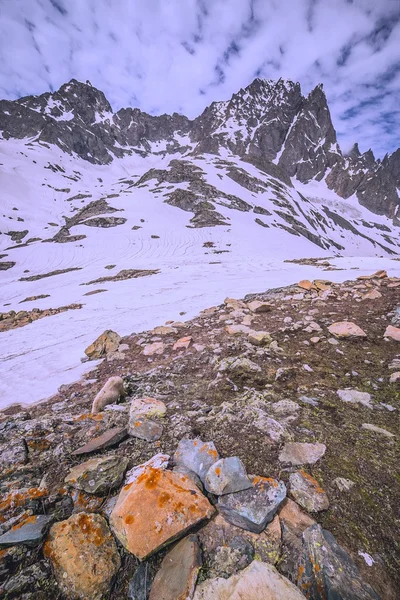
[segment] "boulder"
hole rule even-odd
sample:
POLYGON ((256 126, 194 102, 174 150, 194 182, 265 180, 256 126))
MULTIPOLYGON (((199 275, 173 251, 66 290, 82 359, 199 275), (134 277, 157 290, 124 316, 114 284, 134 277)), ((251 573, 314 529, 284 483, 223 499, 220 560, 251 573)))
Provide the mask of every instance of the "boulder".
POLYGON ((245 357, 237 357, 229 357, 222 360, 219 366, 218 371, 223 373, 226 372, 240 378, 246 378, 257 373, 261 372, 261 367, 249 359, 245 357))
POLYGON ((255 300, 247 304, 247 306, 253 313, 258 314, 262 313, 269 312, 273 309, 272 305, 266 302, 255 300))
POLYGON ((362 300, 364 301, 365 300, 378 299, 382 297, 382 295, 378 290, 374 289, 372 290, 371 290, 362 296, 362 300))
POLYGON ((289 479, 290 485, 290 493, 298 504, 309 512, 320 512, 328 509, 329 505, 329 500, 324 490, 320 486, 317 481, 304 471, 298 471, 298 472, 291 474, 289 479))
POLYGON ((387 277, 387 273, 386 270, 378 270, 378 271, 370 275, 358 276, 357 279, 362 281, 365 280, 369 280, 377 278, 378 279, 382 279, 387 277))
POLYGON ((190 600, 193 596, 199 571, 202 565, 201 551, 199 545, 198 540, 196 535, 191 534, 175 545, 173 549, 168 552, 162 562, 160 568, 155 577, 150 591, 149 600, 190 600))
POLYGON ((143 349, 143 354, 146 356, 160 355, 164 353, 166 347, 164 343, 162 342, 153 342, 153 343, 145 345, 143 349))
POLYGON ((298 566, 302 550, 302 532, 315 523, 315 520, 308 515, 293 501, 289 497, 282 504, 279 514, 282 532, 282 553, 279 565, 281 573, 288 577, 293 581, 297 581, 298 571, 298 566))
POLYGON ((173 350, 183 350, 188 349, 192 342, 192 338, 191 336, 187 336, 181 338, 175 342, 173 346, 173 350))
POLYGON ((282 481, 277 482, 274 478, 255 477, 251 488, 238 492, 221 496, 218 498, 218 509, 227 521, 232 524, 243 529, 258 533, 264 530, 267 524, 271 522, 279 506, 286 497, 286 487, 282 481))
POLYGON ((297 584, 299 588, 305 592, 310 600, 319 600, 323 598, 331 598, 337 600, 380 600, 370 585, 362 581, 358 568, 343 548, 339 546, 331 533, 322 529, 320 525, 314 524, 303 532, 303 549, 299 566, 297 584))
POLYGON ((304 289, 308 291, 313 289, 317 289, 316 287, 311 281, 307 280, 302 280, 296 285, 302 289, 304 289))
POLYGON ((354 323, 345 321, 340 322, 336 322, 328 327, 328 331, 333 335, 338 338, 355 338, 366 337, 367 335, 361 328, 354 323))
POLYGON ((337 394, 340 399, 344 402, 355 404, 360 404, 364 406, 369 408, 373 408, 371 400, 371 395, 366 392, 361 392, 357 390, 348 388, 341 390, 337 390, 337 394))
POLYGON ((400 342, 400 328, 398 327, 394 327, 393 325, 389 325, 386 329, 384 333, 384 337, 386 337, 398 342, 400 342))
POLYGON ((207 473, 211 466, 220 458, 213 442, 203 442, 197 438, 195 439, 184 439, 179 442, 178 447, 173 457, 174 464, 184 466, 192 471, 204 482, 207 473))
POLYGON ((306 464, 314 464, 325 454, 326 448, 325 444, 319 443, 314 444, 308 443, 290 442, 286 443, 279 455, 279 461, 283 463, 296 466, 306 464))
POLYGON ((248 341, 252 344, 258 346, 264 346, 268 345, 273 341, 271 336, 268 332, 260 331, 251 331, 248 335, 248 341))
POLYGON ((207 491, 216 495, 220 495, 232 493, 247 489, 252 487, 252 483, 247 476, 246 470, 241 460, 237 457, 228 457, 230 458, 221 459, 214 463, 209 469, 205 478, 205 486, 207 491))
POLYGON ((104 495, 121 484, 128 464, 128 459, 117 456, 107 456, 91 459, 74 467, 70 472, 65 479, 66 483, 70 484, 75 488, 80 489, 88 493, 104 495))
POLYGON ((220 578, 209 579, 197 586, 193 600, 304 600, 304 596, 300 592, 289 580, 284 577, 271 565, 254 560, 247 568, 237 574, 232 576, 228 579, 220 578))
POLYGON ((85 349, 85 354, 92 360, 99 359, 112 352, 115 352, 118 348, 121 338, 117 333, 111 330, 106 330, 91 344, 85 349))
POLYGON ((158 440, 162 435, 163 429, 162 425, 156 422, 149 419, 139 417, 135 419, 131 418, 129 424, 128 434, 133 437, 144 440, 148 442, 154 442, 158 440))
POLYGON ((130 420, 135 420, 140 417, 143 418, 164 417, 167 411, 167 407, 162 401, 152 398, 145 397, 147 398, 140 398, 132 400, 130 406, 130 420))
POLYGON ((130 475, 130 482, 122 488, 110 518, 110 524, 114 533, 124 547, 141 560, 152 554, 183 535, 190 528, 213 514, 214 510, 207 498, 203 496, 192 480, 181 474, 148 466, 139 470, 137 475, 130 475))
POLYGON ((82 512, 69 518, 68 520, 55 523, 52 527, 44 547, 44 554, 50 561, 54 570, 57 581, 62 592, 69 598, 77 598, 83 600, 96 600, 109 594, 112 582, 121 564, 120 557, 113 537, 104 518, 97 514, 90 514, 82 512))
POLYGON ((244 334, 248 334, 251 330, 250 330, 249 326, 239 324, 237 325, 228 325, 225 330, 229 335, 235 336, 239 336, 244 334))

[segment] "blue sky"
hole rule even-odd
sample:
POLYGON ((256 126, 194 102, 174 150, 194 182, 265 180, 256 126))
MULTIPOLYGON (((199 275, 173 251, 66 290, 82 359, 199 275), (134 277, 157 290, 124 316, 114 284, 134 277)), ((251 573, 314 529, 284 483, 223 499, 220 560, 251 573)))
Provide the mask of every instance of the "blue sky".
POLYGON ((257 77, 276 79, 282 77, 299 81, 305 95, 318 83, 323 83, 342 148, 346 151, 357 140, 363 152, 371 147, 378 157, 400 146, 400 0, 0 0, 0 97, 10 99, 56 89, 73 77, 83 81, 88 80, 104 92, 115 110, 132 105, 152 114, 179 112, 194 118, 212 101, 226 99, 257 77))

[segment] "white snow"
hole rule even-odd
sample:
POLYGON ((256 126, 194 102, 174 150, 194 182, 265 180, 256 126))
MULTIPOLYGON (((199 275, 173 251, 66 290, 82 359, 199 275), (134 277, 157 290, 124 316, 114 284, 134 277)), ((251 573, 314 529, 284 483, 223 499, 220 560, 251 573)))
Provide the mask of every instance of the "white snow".
MULTIPOLYGON (((15 245, 7 235, 0 235, 0 251, 17 265, 1 273, 0 310, 30 310, 35 307, 55 308, 73 303, 83 303, 83 308, 40 319, 24 327, 0 333, 0 358, 6 374, 0 380, 0 407, 17 402, 30 403, 52 396, 61 384, 75 381, 96 365, 92 362, 81 364, 85 349, 104 329, 112 329, 123 335, 146 330, 170 320, 185 320, 193 317, 206 307, 221 303, 226 296, 241 298, 248 293, 290 284, 299 280, 327 276, 320 268, 284 263, 285 259, 292 258, 333 256, 335 249, 323 250, 303 237, 295 237, 272 224, 285 222, 274 210, 281 210, 275 203, 271 187, 256 195, 226 176, 222 180, 217 176, 224 172, 215 165, 221 157, 207 156, 189 159, 203 170, 206 181, 226 193, 237 196, 251 205, 261 206, 272 212, 272 217, 234 210, 217 203, 216 208, 229 222, 229 226, 196 229, 189 227, 192 213, 164 204, 162 196, 170 192, 168 182, 158 186, 156 178, 148 181, 145 187, 137 188, 123 181, 136 180, 151 168, 167 169, 170 161, 181 155, 149 155, 145 158, 136 155, 114 160, 110 166, 97 166, 64 153, 57 147, 45 148, 25 140, 10 140, 0 143, 0 187, 2 191, 1 232, 29 229, 23 242, 32 237, 51 238, 64 223, 64 216, 71 216, 91 201, 114 194, 119 196, 106 199, 109 205, 121 211, 109 215, 128 219, 124 225, 104 229, 79 225, 71 229, 71 235, 85 234, 85 239, 64 244, 38 241, 13 250, 3 250, 15 245), (115 274, 124 269, 160 269, 157 275, 124 281, 82 285, 94 279, 115 274), (18 280, 24 277, 73 267, 82 269, 30 282, 18 280), (26 297, 49 293, 49 298, 20 304, 26 297), (89 296, 83 295, 96 288, 108 291, 89 296), (49 170, 48 165, 60 165, 66 172, 49 170), (68 200, 78 194, 91 194, 89 198, 68 200), (254 222, 257 217, 270 226, 266 229, 254 222), (214 242, 215 248, 204 247, 205 242, 214 242), (104 268, 111 264, 117 265, 111 271, 104 268)), ((339 229, 328 232, 330 237, 345 245, 348 256, 334 258, 332 263, 343 270, 329 272, 329 279, 339 281, 384 268, 392 275, 400 276, 400 263, 387 258, 384 251, 362 238, 358 239, 339 229)), ((323 182, 312 182, 306 186, 293 181, 294 187, 313 202, 304 203, 292 188, 285 189, 289 202, 298 201, 307 215, 325 205, 345 216, 388 224, 390 220, 373 215, 357 204, 355 198, 344 201, 328 190, 323 182)), ((235 158, 235 163, 251 175, 270 184, 273 180, 251 165, 235 158)), ((299 211, 298 219, 310 230, 310 225, 299 211)), ((378 239, 380 232, 359 228, 378 239)), ((185 189, 189 185, 185 182, 174 186, 185 189)))

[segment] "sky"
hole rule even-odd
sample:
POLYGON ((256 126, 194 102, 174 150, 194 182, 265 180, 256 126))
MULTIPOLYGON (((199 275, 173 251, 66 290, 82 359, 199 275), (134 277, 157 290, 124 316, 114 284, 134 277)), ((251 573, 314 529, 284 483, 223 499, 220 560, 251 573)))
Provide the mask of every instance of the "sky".
POLYGON ((53 91, 72 78, 90 82, 105 93, 114 110, 129 106, 154 114, 178 112, 194 119, 212 101, 225 100, 258 77, 270 79, 284 78, 299 81, 306 96, 316 84, 323 83, 341 148, 346 151, 357 141, 362 152, 371 147, 377 157, 400 147, 400 0, 0 0, 0 98, 13 99, 27 95, 53 91))

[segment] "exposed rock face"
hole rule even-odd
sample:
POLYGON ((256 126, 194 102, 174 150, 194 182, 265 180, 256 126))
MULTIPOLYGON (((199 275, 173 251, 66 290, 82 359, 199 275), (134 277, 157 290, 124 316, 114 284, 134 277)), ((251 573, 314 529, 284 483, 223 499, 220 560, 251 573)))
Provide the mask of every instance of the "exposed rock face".
POLYGON ((51 562, 59 585, 68 598, 87 600, 96 600, 109 592, 112 580, 119 568, 121 563, 115 542, 104 518, 96 514, 88 514, 83 512, 71 517, 67 520, 54 524, 44 547, 44 554, 51 562))
MULTIPOLYGON (((318 85, 306 98, 301 96, 300 84, 282 80, 275 81, 256 79, 244 89, 239 90, 229 101, 214 102, 192 121, 180 114, 151 116, 135 108, 122 109, 114 113, 104 94, 88 83, 84 84, 73 79, 55 92, 22 98, 15 101, 0 101, 0 131, 4 139, 34 137, 40 142, 59 145, 64 150, 96 164, 109 164, 114 158, 135 152, 143 155, 159 151, 159 147, 168 153, 191 151, 197 155, 204 153, 218 154, 221 148, 262 168, 265 172, 288 185, 292 176, 303 182, 326 178, 328 186, 345 199, 356 193, 359 202, 373 212, 395 217, 399 204, 396 186, 400 186, 400 149, 380 161, 375 159, 372 150, 361 154, 356 144, 346 157, 339 148, 322 85, 318 85)), ((171 204, 195 212, 192 226, 200 226, 225 223, 224 218, 207 201, 218 196, 211 185, 203 185, 201 194, 195 176, 187 190, 175 190, 166 201, 171 204)), ((258 183, 247 180, 240 169, 232 168, 228 176, 249 189, 258 183)), ((113 217, 85 223, 90 226, 114 226, 122 223, 125 219, 113 217)), ((174 175, 152 169, 146 176, 157 178, 159 182, 174 175)), ((61 241, 70 241, 68 229, 60 233, 61 241)))

